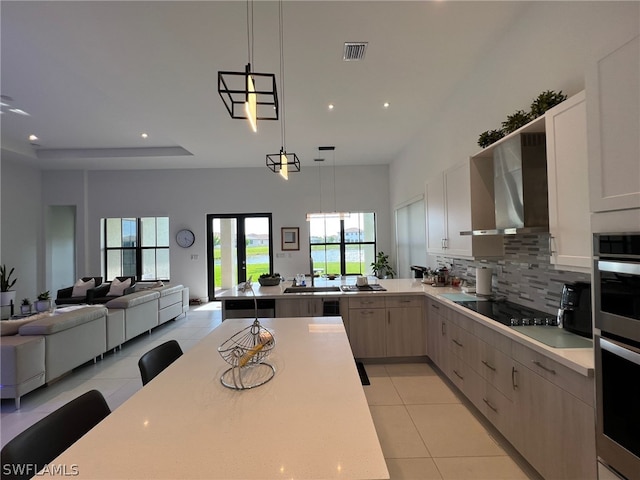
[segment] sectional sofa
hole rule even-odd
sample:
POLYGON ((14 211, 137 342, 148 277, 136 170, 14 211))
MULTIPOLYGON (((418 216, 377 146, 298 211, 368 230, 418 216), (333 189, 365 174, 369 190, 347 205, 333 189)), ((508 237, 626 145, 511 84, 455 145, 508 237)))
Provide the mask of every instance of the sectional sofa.
POLYGON ((20 408, 20 398, 27 393, 59 377, 84 363, 101 358, 104 353, 122 346, 125 342, 187 312, 189 308, 189 289, 181 285, 149 286, 142 284, 137 291, 109 301, 104 305, 79 305, 60 308, 52 315, 46 313, 16 321, 2 321, 0 325, 2 336, 0 340, 0 398, 15 398, 16 408, 20 408))

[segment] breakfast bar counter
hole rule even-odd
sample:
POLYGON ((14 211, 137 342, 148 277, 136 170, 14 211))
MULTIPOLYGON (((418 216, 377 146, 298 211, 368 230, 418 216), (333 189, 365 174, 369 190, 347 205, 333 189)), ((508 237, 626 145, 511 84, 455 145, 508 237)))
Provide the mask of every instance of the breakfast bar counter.
POLYGON ((275 346, 265 361, 275 367, 275 376, 266 384, 247 390, 233 390, 221 385, 220 377, 229 367, 217 351, 220 345, 237 332, 250 325, 254 319, 235 319, 226 321, 129 399, 79 441, 51 463, 76 468, 79 478, 104 479, 285 479, 388 479, 389 475, 342 321, 340 317, 259 319, 275 338, 275 346))

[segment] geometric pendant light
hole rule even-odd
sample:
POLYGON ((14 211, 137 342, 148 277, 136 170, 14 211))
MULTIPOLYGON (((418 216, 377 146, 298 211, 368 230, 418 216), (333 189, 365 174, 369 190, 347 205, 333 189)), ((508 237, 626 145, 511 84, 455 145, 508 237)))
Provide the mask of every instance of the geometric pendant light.
POLYGON ((218 92, 228 112, 233 119, 248 119, 252 129, 256 133, 258 120, 279 120, 279 106, 276 85, 275 74, 265 73, 259 73, 251 71, 251 66, 253 59, 253 1, 247 0, 247 21, 248 55, 249 60, 243 72, 231 71, 218 71, 218 92))
POLYGON ((279 154, 266 154, 266 165, 273 173, 279 173, 286 181, 290 172, 300 172, 300 161, 295 153, 287 152, 286 147, 286 125, 284 76, 283 17, 282 0, 279 0, 279 24, 280 30, 279 34, 280 46, 280 87, 282 98, 282 117, 280 121, 281 125, 281 148, 279 154))

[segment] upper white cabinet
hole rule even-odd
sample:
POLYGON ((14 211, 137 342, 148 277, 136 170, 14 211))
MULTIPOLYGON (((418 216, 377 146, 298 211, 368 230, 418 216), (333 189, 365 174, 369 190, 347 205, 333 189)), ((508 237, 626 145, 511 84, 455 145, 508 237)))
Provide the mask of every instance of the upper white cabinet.
POLYGON ((491 227, 491 222, 495 223, 493 196, 493 170, 490 162, 478 162, 471 160, 461 163, 439 174, 426 184, 427 244, 427 253, 469 258, 499 256, 503 255, 503 237, 463 236, 459 232, 491 227))
POLYGON ((556 268, 582 272, 588 272, 591 264, 591 243, 587 146, 587 128, 585 94, 584 90, 546 112, 545 121, 547 152, 547 159, 550 249, 550 261, 556 268))
POLYGON ((587 73, 586 79, 587 103, 590 202, 591 212, 602 212, 627 209, 640 208, 640 37, 637 36, 598 60, 587 73))

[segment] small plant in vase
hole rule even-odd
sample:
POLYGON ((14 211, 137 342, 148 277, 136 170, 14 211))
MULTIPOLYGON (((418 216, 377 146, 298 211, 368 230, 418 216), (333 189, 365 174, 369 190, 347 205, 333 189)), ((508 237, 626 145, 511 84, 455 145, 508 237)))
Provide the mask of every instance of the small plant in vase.
POLYGON ((21 314, 26 315, 30 314, 31 312, 31 303, 30 299, 26 298, 24 298, 23 300, 22 298, 21 309, 21 314))
POLYGON ((372 270, 375 276, 381 279, 388 278, 386 277, 394 278, 395 272, 389 262, 389 256, 382 252, 378 252, 376 259, 376 261, 371 263, 372 270))
POLYGON ((37 301, 35 302, 36 312, 44 312, 49 310, 51 306, 50 294, 48 290, 40 293, 37 297, 37 301))
POLYGON ((5 265, 0 265, 0 290, 1 294, 0 299, 0 305, 7 306, 15 304, 15 296, 16 292, 11 290, 11 289, 15 284, 17 280, 11 278, 14 272, 15 268, 11 268, 7 274, 7 269, 5 265))

